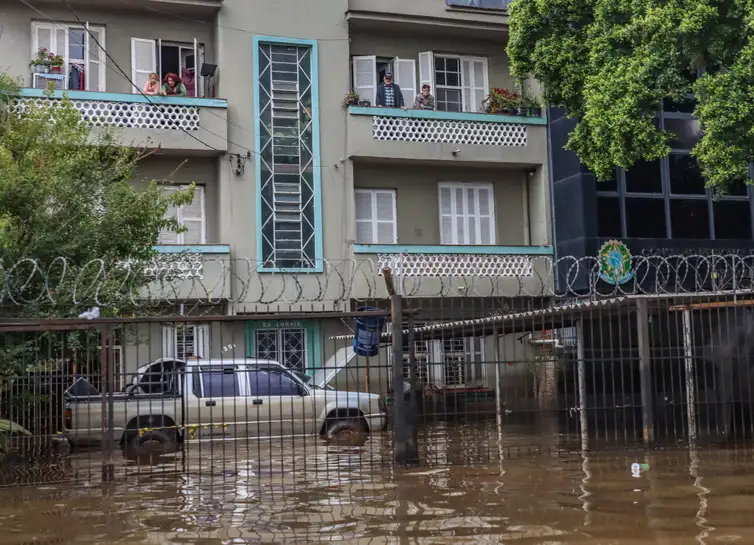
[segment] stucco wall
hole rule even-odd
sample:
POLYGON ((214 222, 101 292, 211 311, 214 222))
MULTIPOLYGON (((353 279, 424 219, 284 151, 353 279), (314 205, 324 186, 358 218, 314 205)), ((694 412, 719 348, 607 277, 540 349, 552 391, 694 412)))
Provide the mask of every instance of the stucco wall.
POLYGON ((520 170, 445 169, 422 167, 394 167, 363 165, 354 165, 354 188, 386 188, 396 190, 396 200, 398 244, 440 245, 439 197, 438 182, 492 183, 494 192, 496 235, 496 243, 500 245, 521 245, 525 243, 524 185, 526 181, 526 174, 520 170))

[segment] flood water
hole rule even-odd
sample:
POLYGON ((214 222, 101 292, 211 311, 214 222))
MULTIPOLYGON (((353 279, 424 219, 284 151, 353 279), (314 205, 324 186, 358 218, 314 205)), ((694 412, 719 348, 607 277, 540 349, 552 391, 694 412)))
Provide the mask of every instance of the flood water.
POLYGON ((593 453, 565 452, 545 436, 505 429, 504 444, 523 448, 499 451, 496 436, 488 426, 437 425, 421 435, 423 465, 418 468, 397 470, 390 463, 390 436, 375 436, 359 450, 327 446, 314 439, 250 444, 229 443, 189 448, 181 455, 152 466, 131 466, 118 459, 115 482, 105 485, 100 482, 101 454, 80 453, 74 454, 68 482, 0 488, 0 544, 123 543, 175 544, 312 543, 337 542, 360 544, 510 543, 530 545, 582 544, 601 545, 615 544, 754 543, 754 449, 742 448, 692 450, 681 445, 673 450, 593 453), (635 462, 649 465, 638 477, 632 476, 631 465, 635 462))

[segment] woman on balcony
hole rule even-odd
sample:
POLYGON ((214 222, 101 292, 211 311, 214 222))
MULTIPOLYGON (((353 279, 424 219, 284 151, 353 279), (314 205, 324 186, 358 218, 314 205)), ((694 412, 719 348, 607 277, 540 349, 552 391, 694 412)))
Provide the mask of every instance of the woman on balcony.
POLYGON ((153 72, 149 74, 149 79, 145 84, 143 89, 143 93, 147 95, 156 95, 160 94, 160 89, 159 78, 158 74, 153 72))
POLYGON ((178 96, 185 97, 187 94, 186 89, 177 74, 173 73, 168 73, 164 79, 164 83, 160 92, 160 95, 165 96, 178 96))

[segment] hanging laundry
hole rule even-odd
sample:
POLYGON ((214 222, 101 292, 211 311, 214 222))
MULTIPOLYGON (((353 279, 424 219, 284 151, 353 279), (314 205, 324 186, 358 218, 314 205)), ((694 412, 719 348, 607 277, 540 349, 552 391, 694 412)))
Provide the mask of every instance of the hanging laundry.
POLYGON ((79 64, 75 63, 71 63, 70 65, 68 87, 69 90, 85 90, 85 75, 83 66, 79 64))

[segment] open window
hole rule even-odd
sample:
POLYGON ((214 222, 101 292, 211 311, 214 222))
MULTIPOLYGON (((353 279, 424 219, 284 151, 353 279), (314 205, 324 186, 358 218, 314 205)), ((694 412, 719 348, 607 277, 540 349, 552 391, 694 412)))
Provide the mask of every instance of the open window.
POLYGON ((138 94, 143 88, 148 79, 149 73, 153 72, 157 73, 161 83, 168 73, 174 73, 178 75, 186 87, 188 97, 204 96, 204 86, 203 78, 200 74, 201 67, 204 62, 204 46, 195 39, 191 42, 181 42, 158 39, 146 39, 133 37, 131 41, 132 45, 132 79, 137 88, 132 91, 138 94))
POLYGON ((395 83, 400 86, 406 107, 411 106, 417 93, 416 76, 416 63, 414 59, 408 59, 371 56, 356 56, 352 57, 353 89, 359 94, 360 100, 369 101, 372 106, 376 104, 376 91, 379 84, 383 82, 385 74, 389 72, 393 74, 395 83))
POLYGON ((430 52, 421 52, 419 56, 419 75, 420 85, 429 84, 435 97, 438 111, 467 112, 484 112, 483 103, 489 89, 488 63, 486 58, 456 55, 441 55, 430 52))
POLYGON ((204 359, 208 357, 209 328, 208 324, 178 323, 173 326, 164 326, 162 331, 163 349, 163 357, 168 358, 175 358, 180 360, 195 359, 204 359))
POLYGON ((63 58, 64 63, 59 74, 33 74, 32 87, 46 89, 49 82, 53 83, 56 89, 76 90, 100 92, 106 92, 105 79, 106 72, 104 62, 106 58, 105 49, 105 27, 84 22, 80 24, 49 23, 32 21, 32 58, 36 58, 38 51, 42 48, 63 58))

